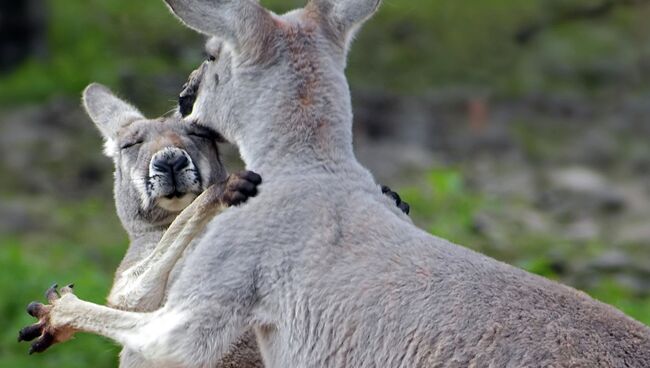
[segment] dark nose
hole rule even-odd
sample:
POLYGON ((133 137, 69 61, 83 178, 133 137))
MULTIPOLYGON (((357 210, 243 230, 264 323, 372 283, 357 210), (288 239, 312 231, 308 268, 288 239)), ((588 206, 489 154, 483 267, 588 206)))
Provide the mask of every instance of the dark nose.
POLYGON ((163 173, 170 174, 178 173, 189 166, 189 162, 188 158, 183 155, 178 156, 169 160, 159 160, 153 163, 153 167, 157 170, 163 173))

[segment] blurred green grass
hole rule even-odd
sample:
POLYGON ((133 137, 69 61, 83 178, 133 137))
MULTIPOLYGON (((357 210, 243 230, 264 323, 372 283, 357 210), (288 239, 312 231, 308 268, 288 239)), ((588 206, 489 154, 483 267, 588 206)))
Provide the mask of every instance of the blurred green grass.
POLYGON ((126 235, 117 220, 113 206, 108 201, 86 200, 76 204, 60 203, 53 206, 49 216, 52 221, 48 231, 0 236, 0 310, 6 322, 0 335, 0 367, 7 368, 35 366, 44 367, 116 367, 119 348, 107 340, 94 336, 79 334, 73 341, 55 347, 48 354, 27 356, 28 345, 17 343, 17 330, 35 321, 25 313, 26 304, 33 300, 42 302, 45 289, 54 283, 65 284, 73 282, 77 284, 77 294, 86 300, 103 304, 112 282, 112 275, 127 246, 126 235))
MULTIPOLYGON (((637 90, 647 90, 649 77, 639 69, 650 53, 650 6, 619 7, 606 17, 572 22, 551 27, 525 46, 515 42, 517 32, 525 26, 543 22, 571 7, 597 5, 599 0, 528 1, 504 0, 459 2, 452 0, 413 0, 408 2, 385 1, 379 12, 361 32, 351 54, 348 73, 354 88, 387 89, 408 93, 417 93, 446 88, 477 88, 504 95, 517 95, 538 91, 576 91, 595 94, 625 85, 627 93, 637 90)), ((57 94, 76 95, 91 81, 99 81, 115 88, 135 79, 141 81, 170 74, 186 75, 202 60, 202 37, 182 26, 158 0, 135 1, 123 0, 46 0, 50 18, 47 35, 49 48, 47 57, 29 60, 12 73, 0 77, 0 105, 10 105, 43 100, 57 94)), ((264 4, 279 13, 303 5, 303 0, 267 0, 264 4)))

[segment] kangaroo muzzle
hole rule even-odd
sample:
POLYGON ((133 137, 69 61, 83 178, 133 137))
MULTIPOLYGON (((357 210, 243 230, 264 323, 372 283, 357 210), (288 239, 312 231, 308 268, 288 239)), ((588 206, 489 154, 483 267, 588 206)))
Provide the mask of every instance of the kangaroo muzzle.
POLYGON ((200 82, 205 72, 206 63, 203 63, 199 68, 195 70, 191 73, 187 82, 183 85, 181 93, 179 94, 179 98, 178 102, 179 106, 179 110, 182 116, 185 117, 191 114, 193 110, 193 107, 197 97, 200 85, 200 82))
POLYGON ((201 181, 199 173, 194 163, 188 153, 180 148, 169 147, 159 151, 152 156, 149 167, 149 174, 147 184, 148 197, 156 201, 162 207, 171 210, 176 210, 184 208, 193 199, 201 192, 201 181))

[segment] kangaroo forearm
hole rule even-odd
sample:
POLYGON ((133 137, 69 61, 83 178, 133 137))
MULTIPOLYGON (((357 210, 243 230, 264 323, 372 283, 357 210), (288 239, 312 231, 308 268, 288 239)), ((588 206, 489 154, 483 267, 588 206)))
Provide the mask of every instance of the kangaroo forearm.
POLYGON ((213 185, 207 189, 174 220, 150 255, 134 266, 132 272, 136 275, 142 274, 153 266, 164 266, 167 270, 171 270, 186 248, 191 242, 203 229, 209 220, 222 211, 225 206, 221 198, 223 191, 220 187, 213 185))
POLYGON ((131 332, 141 327, 151 320, 153 315, 150 313, 138 313, 119 310, 95 304, 81 300, 73 295, 68 295, 63 297, 51 311, 50 322, 53 326, 66 326, 72 328, 77 331, 87 332, 100 335, 112 339, 121 344, 125 342, 131 332))
POLYGON ((107 299, 110 306, 118 309, 132 311, 150 311, 160 307, 166 290, 168 273, 165 274, 155 275, 159 272, 146 272, 148 273, 134 277, 125 276, 116 281, 107 299))
POLYGON ((125 271, 117 277, 108 299, 109 304, 120 309, 131 310, 151 310, 159 307, 163 300, 168 283, 169 275, 189 245, 203 229, 209 220, 222 211, 224 207, 219 199, 221 189, 214 186, 208 189, 180 214, 165 233, 151 254, 125 271))

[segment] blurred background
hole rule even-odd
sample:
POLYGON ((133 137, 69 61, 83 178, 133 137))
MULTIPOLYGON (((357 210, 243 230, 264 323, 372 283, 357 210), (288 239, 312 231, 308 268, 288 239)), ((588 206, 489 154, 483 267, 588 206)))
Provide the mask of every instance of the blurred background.
MULTIPOLYGON (((348 73, 353 92, 356 148, 360 160, 411 203, 413 220, 426 230, 515 265, 574 286, 650 325, 650 30, 650 1, 642 0, 415 0, 405 1, 385 0, 380 12, 361 32, 350 56, 348 73)), ((117 346, 99 337, 82 335, 44 355, 27 357, 27 345, 15 343, 18 329, 33 320, 23 312, 28 301, 41 298, 45 288, 54 282, 76 282, 79 296, 103 304, 116 267, 128 243, 116 216, 112 200, 112 162, 101 155, 101 138, 80 107, 79 94, 91 80, 107 84, 153 117, 171 110, 187 74, 203 60, 203 38, 180 25, 159 0, 0 0, 0 316, 0 367, 116 367, 117 346)), ((277 13, 302 5, 302 0, 261 1, 277 13)), ((233 148, 224 148, 231 168, 241 167, 233 148)))

